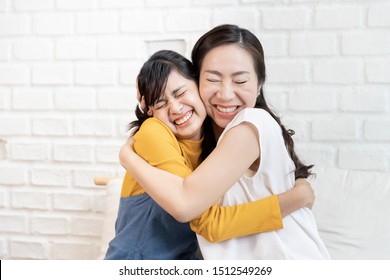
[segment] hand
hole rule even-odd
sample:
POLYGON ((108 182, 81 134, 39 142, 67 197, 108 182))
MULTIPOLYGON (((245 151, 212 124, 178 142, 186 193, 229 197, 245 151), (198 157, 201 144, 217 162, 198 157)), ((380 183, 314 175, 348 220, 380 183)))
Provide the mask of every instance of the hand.
POLYGON ((121 165, 125 168, 126 163, 131 157, 135 152, 133 147, 134 145, 134 141, 133 137, 130 137, 121 148, 119 152, 119 158, 121 165))
POLYGON ((315 196, 314 191, 311 186, 309 182, 305 179, 298 179, 295 181, 295 185, 294 188, 300 192, 304 199, 304 200, 306 203, 305 207, 309 208, 310 209, 312 208, 315 200, 315 196))

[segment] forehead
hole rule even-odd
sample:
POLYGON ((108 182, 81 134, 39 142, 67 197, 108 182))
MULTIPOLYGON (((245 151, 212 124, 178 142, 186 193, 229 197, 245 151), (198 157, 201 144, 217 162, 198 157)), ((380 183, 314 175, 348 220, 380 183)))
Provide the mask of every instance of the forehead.
POLYGON ((175 92, 174 91, 184 86, 188 86, 194 84, 195 82, 190 79, 188 79, 175 70, 173 70, 168 77, 166 85, 164 92, 166 94, 170 94, 170 95, 175 92))
POLYGON ((230 44, 217 47, 209 51, 206 55, 202 63, 202 71, 210 70, 214 70, 222 73, 225 72, 234 72, 243 71, 254 72, 254 62, 252 57, 250 53, 245 49, 233 44, 230 44))
POLYGON ((178 85, 176 84, 186 81, 184 80, 188 80, 186 78, 175 70, 172 70, 167 79, 167 87, 169 86, 173 86, 178 85))

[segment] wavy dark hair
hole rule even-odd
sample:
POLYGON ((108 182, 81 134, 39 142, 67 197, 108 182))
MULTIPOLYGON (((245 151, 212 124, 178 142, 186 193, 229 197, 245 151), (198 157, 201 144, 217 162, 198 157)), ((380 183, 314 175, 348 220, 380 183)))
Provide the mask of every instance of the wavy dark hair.
POLYGON ((133 134, 137 132, 144 121, 150 117, 148 114, 149 107, 154 105, 164 93, 168 78, 172 71, 176 71, 184 77, 194 81, 198 84, 198 81, 195 69, 192 63, 186 58, 177 52, 169 50, 161 50, 153 54, 143 65, 137 77, 138 89, 141 95, 145 100, 146 110, 142 111, 137 105, 135 112, 137 119, 129 124, 129 130, 134 128, 133 134))
MULTIPOLYGON (((263 48, 259 40, 252 32, 234 25, 225 24, 216 27, 204 34, 196 43, 192 51, 192 60, 197 72, 197 77, 199 78, 203 60, 209 51, 217 47, 230 44, 233 44, 245 50, 252 56, 255 70, 260 85, 263 84, 266 78, 266 69, 264 59, 264 53, 263 48)), ((311 169, 313 165, 304 165, 297 155, 294 148, 294 142, 291 136, 295 133, 292 129, 287 129, 281 122, 280 118, 269 108, 265 99, 263 91, 263 87, 261 87, 260 93, 256 101, 255 108, 260 108, 266 110, 276 121, 280 125, 285 144, 291 158, 295 164, 295 178, 306 178, 312 175, 311 169)), ((206 158, 216 146, 216 140, 213 131, 211 118, 207 116, 204 126, 204 136, 202 158, 206 158)))

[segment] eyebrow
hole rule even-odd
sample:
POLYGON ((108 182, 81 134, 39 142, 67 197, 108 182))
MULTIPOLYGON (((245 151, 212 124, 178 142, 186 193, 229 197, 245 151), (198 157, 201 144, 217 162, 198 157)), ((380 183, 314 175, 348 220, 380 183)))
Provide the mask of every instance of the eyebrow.
MULTIPOLYGON (((231 76, 237 76, 243 74, 248 74, 251 72, 245 71, 236 71, 238 72, 234 72, 231 76)), ((213 70, 206 70, 203 72, 211 73, 209 74, 214 74, 219 76, 223 76, 222 75, 220 72, 213 70)))
POLYGON ((185 88, 185 85, 183 85, 179 86, 179 87, 172 91, 172 94, 174 94, 181 90, 184 86, 185 88))
MULTIPOLYGON (((183 88, 186 86, 184 85, 182 85, 172 91, 171 94, 172 95, 174 95, 175 94, 183 88)), ((167 100, 161 98, 161 97, 155 102, 157 103, 166 101, 167 100)))

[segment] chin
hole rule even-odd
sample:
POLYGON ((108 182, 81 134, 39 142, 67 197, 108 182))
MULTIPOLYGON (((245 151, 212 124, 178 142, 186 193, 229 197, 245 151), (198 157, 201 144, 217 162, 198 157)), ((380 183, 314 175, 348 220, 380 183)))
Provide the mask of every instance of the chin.
POLYGON ((230 122, 232 120, 228 120, 224 119, 225 120, 219 120, 216 122, 217 126, 223 129, 227 127, 227 126, 230 122))

